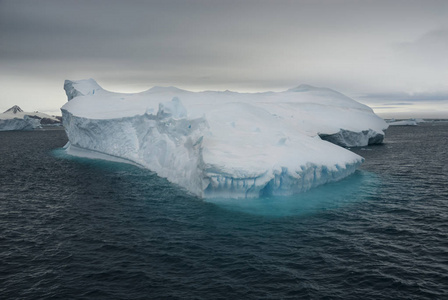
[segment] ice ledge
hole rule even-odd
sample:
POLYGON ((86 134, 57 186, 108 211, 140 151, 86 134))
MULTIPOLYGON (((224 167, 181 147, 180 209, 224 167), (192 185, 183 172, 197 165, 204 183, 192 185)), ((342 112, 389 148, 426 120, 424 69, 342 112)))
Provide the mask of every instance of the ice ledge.
POLYGON ((256 198, 264 196, 287 196, 304 192, 312 188, 331 182, 338 181, 354 173, 359 166, 363 161, 363 159, 353 163, 342 165, 335 165, 333 169, 326 166, 311 164, 304 166, 298 171, 292 171, 282 167, 281 172, 267 172, 257 177, 249 178, 234 178, 225 176, 218 174, 208 174, 208 178, 210 183, 204 191, 204 198, 256 198))
POLYGON ((0 131, 6 131, 23 130, 25 131, 32 130, 39 127, 40 125, 40 120, 36 119, 33 118, 27 115, 26 114, 23 118, 1 119, 0 117, 0 131))
POLYGON ((360 147, 369 145, 374 144, 381 144, 384 139, 384 132, 378 133, 375 131, 370 129, 368 130, 364 130, 360 132, 355 132, 347 130, 341 130, 334 134, 319 134, 320 138, 340 146, 347 147, 360 147))
POLYGON ((134 165, 138 167, 142 167, 142 166, 130 160, 124 159, 120 157, 110 155, 100 152, 87 149, 80 147, 75 146, 68 142, 63 148, 65 152, 69 155, 82 158, 96 159, 109 161, 128 164, 134 165))
POLYGON ((103 91, 102 87, 98 85, 98 84, 95 80, 90 78, 90 79, 74 81, 69 80, 65 80, 64 85, 64 89, 66 93, 68 100, 69 101, 76 97, 83 96, 91 95, 95 94, 95 91, 103 91))

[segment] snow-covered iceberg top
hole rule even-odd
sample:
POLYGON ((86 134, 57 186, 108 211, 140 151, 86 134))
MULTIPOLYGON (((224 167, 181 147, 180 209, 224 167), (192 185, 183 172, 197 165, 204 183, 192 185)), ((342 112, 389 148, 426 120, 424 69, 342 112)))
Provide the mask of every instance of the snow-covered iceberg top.
POLYGON ((60 122, 57 118, 44 113, 36 112, 24 112, 19 106, 15 105, 4 112, 0 114, 0 131, 21 130, 32 130, 41 126, 41 125, 54 124, 60 124, 60 122))
POLYGON ((66 81, 64 85, 69 101, 62 107, 63 121, 70 143, 68 151, 72 153, 88 150, 127 160, 148 168, 200 197, 256 197, 266 194, 285 195, 305 191, 315 186, 340 179, 354 172, 363 159, 359 156, 343 148, 322 140, 321 137, 346 146, 361 146, 382 141, 387 124, 368 107, 332 90, 302 85, 284 92, 249 93, 221 92, 210 91, 195 93, 171 87, 155 87, 145 92, 133 94, 112 93, 103 89, 92 79, 76 81, 66 81))

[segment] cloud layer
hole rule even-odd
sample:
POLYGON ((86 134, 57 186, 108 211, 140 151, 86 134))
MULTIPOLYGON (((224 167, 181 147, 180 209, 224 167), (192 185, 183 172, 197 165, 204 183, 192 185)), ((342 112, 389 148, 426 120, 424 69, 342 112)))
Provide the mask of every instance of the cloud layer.
POLYGON ((17 103, 31 110, 57 108, 66 101, 61 87, 63 80, 95 77, 102 85, 124 91, 140 91, 155 85, 173 85, 193 90, 226 89, 245 91, 283 90, 303 83, 334 88, 351 96, 370 94, 365 100, 372 101, 373 95, 421 93, 442 93, 448 91, 448 36, 448 1, 353 1, 347 0, 325 1, 205 1, 0 1, 0 65, 0 78, 3 88, 0 92, 0 108, 5 109, 17 103), (27 85, 31 88, 25 91, 23 85, 27 85))

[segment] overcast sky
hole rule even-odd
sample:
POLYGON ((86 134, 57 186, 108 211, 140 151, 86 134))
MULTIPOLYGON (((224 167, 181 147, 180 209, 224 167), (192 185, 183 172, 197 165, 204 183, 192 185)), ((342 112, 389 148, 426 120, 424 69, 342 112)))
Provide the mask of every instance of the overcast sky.
POLYGON ((42 111, 56 113, 67 100, 62 86, 65 79, 93 78, 107 90, 125 92, 139 92, 156 85, 177 87, 192 90, 281 91, 303 83, 335 89, 374 108, 376 112, 385 117, 448 117, 448 1, 418 0, 389 1, 313 0, 283 1, 240 0, 236 1, 190 0, 134 1, 65 1, 61 0, 43 1, 0 0, 0 113, 16 104, 28 111, 42 111))

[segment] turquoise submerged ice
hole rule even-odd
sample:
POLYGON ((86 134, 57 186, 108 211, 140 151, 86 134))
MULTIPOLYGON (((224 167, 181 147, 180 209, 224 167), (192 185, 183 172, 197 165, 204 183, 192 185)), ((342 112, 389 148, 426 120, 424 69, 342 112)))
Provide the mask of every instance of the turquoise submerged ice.
POLYGON ((387 124, 369 108, 333 90, 303 86, 283 92, 250 93, 220 92, 209 91, 196 93, 169 87, 155 87, 142 93, 130 94, 113 93, 102 89, 93 79, 76 81, 66 81, 64 86, 69 101, 62 107, 63 121, 69 140, 68 153, 84 156, 106 155, 110 158, 125 160, 143 166, 200 197, 252 198, 267 195, 289 195, 305 191, 322 184, 339 180, 353 173, 362 162, 363 158, 340 146, 361 146, 382 141, 387 124))

